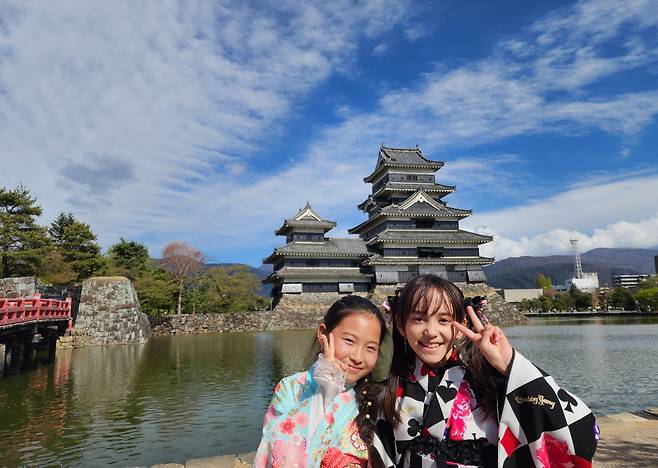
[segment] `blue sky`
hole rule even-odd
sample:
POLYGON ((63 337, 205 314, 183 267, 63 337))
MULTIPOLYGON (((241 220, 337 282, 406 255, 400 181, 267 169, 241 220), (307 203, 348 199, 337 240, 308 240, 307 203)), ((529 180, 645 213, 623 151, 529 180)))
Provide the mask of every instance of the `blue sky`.
POLYGON ((322 216, 339 222, 332 235, 347 236, 347 229, 366 218, 355 206, 367 196, 369 187, 361 181, 374 167, 379 146, 420 146, 428 157, 447 163, 438 173, 439 182, 457 185, 457 192, 447 198, 449 204, 474 211, 463 227, 495 236, 481 252, 499 258, 569 252, 569 238, 578 237, 583 251, 598 247, 658 247, 658 9, 654 0, 593 0, 580 2, 336 0, 332 2, 154 1, 60 1, 55 4, 6 0, 0 3, 0 132, 2 167, 0 185, 11 187, 22 182, 39 198, 46 224, 61 211, 70 211, 91 225, 105 248, 121 237, 143 241, 155 257, 169 240, 183 240, 204 251, 209 261, 257 264, 282 242, 272 232, 309 200, 322 216))

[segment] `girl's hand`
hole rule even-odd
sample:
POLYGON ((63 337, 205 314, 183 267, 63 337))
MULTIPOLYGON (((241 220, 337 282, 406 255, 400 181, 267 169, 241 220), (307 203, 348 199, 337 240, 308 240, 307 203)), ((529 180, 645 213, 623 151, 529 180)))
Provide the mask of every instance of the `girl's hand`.
POLYGON ((340 361, 335 358, 335 348, 334 339, 332 333, 325 334, 323 333, 318 333, 318 339, 321 346, 324 359, 330 362, 338 369, 344 373, 346 373, 348 369, 348 365, 340 361))
POLYGON ((505 376, 513 355, 513 350, 502 330, 500 328, 489 323, 483 325, 472 307, 468 306, 466 310, 473 324, 475 331, 473 331, 459 323, 453 322, 454 327, 474 343, 482 354, 492 366, 505 376))

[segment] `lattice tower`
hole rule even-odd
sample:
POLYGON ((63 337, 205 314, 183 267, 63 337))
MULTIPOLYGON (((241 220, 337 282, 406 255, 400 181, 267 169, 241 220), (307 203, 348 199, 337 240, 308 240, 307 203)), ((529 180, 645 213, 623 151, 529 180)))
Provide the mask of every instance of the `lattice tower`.
POLYGON ((578 239, 571 239, 570 242, 572 245, 574 253, 574 272, 575 278, 579 278, 579 279, 584 277, 584 273, 582 269, 581 259, 577 243, 578 243, 578 239))

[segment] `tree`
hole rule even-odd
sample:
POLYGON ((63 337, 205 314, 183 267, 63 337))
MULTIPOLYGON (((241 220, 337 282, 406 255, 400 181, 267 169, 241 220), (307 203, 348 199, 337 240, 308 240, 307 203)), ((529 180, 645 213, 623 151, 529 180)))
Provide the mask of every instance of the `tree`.
POLYGON ((36 198, 32 197, 27 189, 22 184, 12 190, 8 190, 4 187, 0 189, 0 260, 2 277, 35 274, 43 260, 43 255, 47 252, 48 240, 46 236, 45 228, 37 225, 34 219, 42 214, 42 208, 36 204, 36 198))
POLYGON ((163 314, 170 314, 176 307, 176 300, 178 292, 176 279, 169 273, 160 267, 153 265, 147 265, 133 281, 140 303, 141 310, 145 313, 156 316, 163 314))
POLYGON ((635 295, 636 300, 638 305, 642 311, 658 311, 658 287, 648 288, 642 288, 637 291, 635 295))
POLYGON ((76 280, 77 274, 72 268, 70 264, 66 262, 60 253, 56 250, 50 250, 45 256, 43 264, 39 271, 40 278, 47 283, 55 285, 67 285, 72 283, 76 280))
POLYGON ((55 249, 76 274, 76 281, 82 281, 103 270, 105 266, 100 246, 95 242, 97 238, 88 224, 78 221, 72 213, 60 213, 48 229, 48 234, 55 249))
POLYGON ((182 241, 169 242, 163 249, 162 254, 162 263, 168 271, 172 273, 176 279, 178 284, 177 314, 182 315, 182 301, 185 284, 189 277, 202 270, 203 266, 202 262, 204 258, 202 253, 182 241))
POLYGON ((608 306, 614 309, 635 310, 636 306, 636 302, 633 296, 628 289, 621 287, 616 287, 612 292, 607 295, 607 302, 608 306))
POLYGON ((536 288, 540 288, 544 290, 545 292, 553 289, 553 286, 551 278, 544 275, 544 274, 540 273, 536 278, 535 284, 536 288))
POLYGON ((149 260, 149 253, 147 248, 141 243, 134 241, 128 241, 121 237, 119 241, 113 245, 108 250, 108 254, 111 271, 115 274, 120 274, 127 277, 132 280, 136 279, 146 271, 149 260))
POLYGON ((229 313, 242 312, 264 309, 270 302, 256 293, 260 287, 260 280, 243 265, 234 265, 225 267, 218 266, 211 268, 202 275, 193 289, 190 299, 197 302, 192 304, 193 309, 197 309, 206 312, 229 313))

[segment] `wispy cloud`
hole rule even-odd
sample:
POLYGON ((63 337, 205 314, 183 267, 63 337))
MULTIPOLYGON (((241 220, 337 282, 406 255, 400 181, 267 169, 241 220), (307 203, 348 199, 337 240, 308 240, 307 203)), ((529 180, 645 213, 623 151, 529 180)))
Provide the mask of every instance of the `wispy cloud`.
MULTIPOLYGON (((657 63, 657 45, 645 32, 655 30, 658 16, 652 1, 587 1, 562 9, 498 44, 493 55, 451 69, 442 64, 399 89, 386 89, 367 113, 352 109, 338 113, 341 121, 320 131, 302 151, 284 155, 291 162, 276 172, 252 154, 267 154, 266 139, 283 128, 288 117, 312 90, 336 73, 351 76, 362 37, 372 46, 382 34, 398 26, 404 32, 409 5, 406 1, 371 1, 296 2, 289 0, 254 5, 235 1, 82 2, 63 0, 55 4, 9 1, 0 13, 0 139, 3 143, 3 184, 27 183, 51 217, 60 211, 75 211, 95 228, 106 246, 121 235, 147 238, 154 251, 171 238, 184 238, 205 250, 232 253, 240 246, 258 245, 266 251, 276 224, 309 199, 324 216, 339 220, 340 230, 364 220, 354 206, 368 194, 362 177, 371 171, 380 142, 398 146, 421 144, 429 156, 450 161, 438 175, 468 194, 508 193, 514 178, 512 167, 524 165, 525 155, 476 155, 476 145, 515 136, 549 132, 575 133, 601 130, 628 140, 648 126, 658 113, 658 89, 601 94, 591 87, 599 80, 629 69, 657 63), (624 31, 630 31, 611 54, 604 46, 624 31), (471 183, 468 178, 473 171, 481 171, 481 183, 471 183)), ((573 188, 560 199, 478 219, 505 238, 540 235, 552 229, 547 224, 511 223, 506 228, 500 217, 533 214, 532 208, 549 208, 548 216, 574 221, 562 229, 590 229, 620 222, 641 223, 654 206, 634 199, 611 199, 608 213, 596 209, 597 216, 565 216, 562 210, 549 210, 552 201, 569 203, 573 188)), ((592 203, 600 203, 611 191, 592 196, 594 188, 586 187, 592 203)), ((617 187, 629 191, 638 178, 617 187)))
POLYGON ((512 208, 477 214, 462 224, 477 232, 494 235, 494 242, 484 247, 483 251, 500 259, 513 256, 567 252, 569 248, 569 237, 582 239, 581 248, 585 250, 596 247, 658 247, 658 232, 654 229, 658 220, 658 175, 633 177, 622 180, 586 185, 571 189, 544 200, 512 208))
POLYGON ((209 216, 207 212, 193 220, 186 214, 207 201, 223 196, 245 177, 251 154, 281 123, 303 96, 334 73, 349 69, 360 37, 375 38, 401 21, 408 5, 402 0, 307 2, 284 1, 255 4, 233 1, 207 2, 203 1, 87 2, 65 0, 55 3, 36 4, 19 1, 4 2, 0 15, 0 139, 3 143, 3 186, 24 182, 33 190, 51 218, 59 211, 74 211, 92 225, 106 245, 122 235, 164 232, 178 220, 187 219, 186 231, 209 216))

